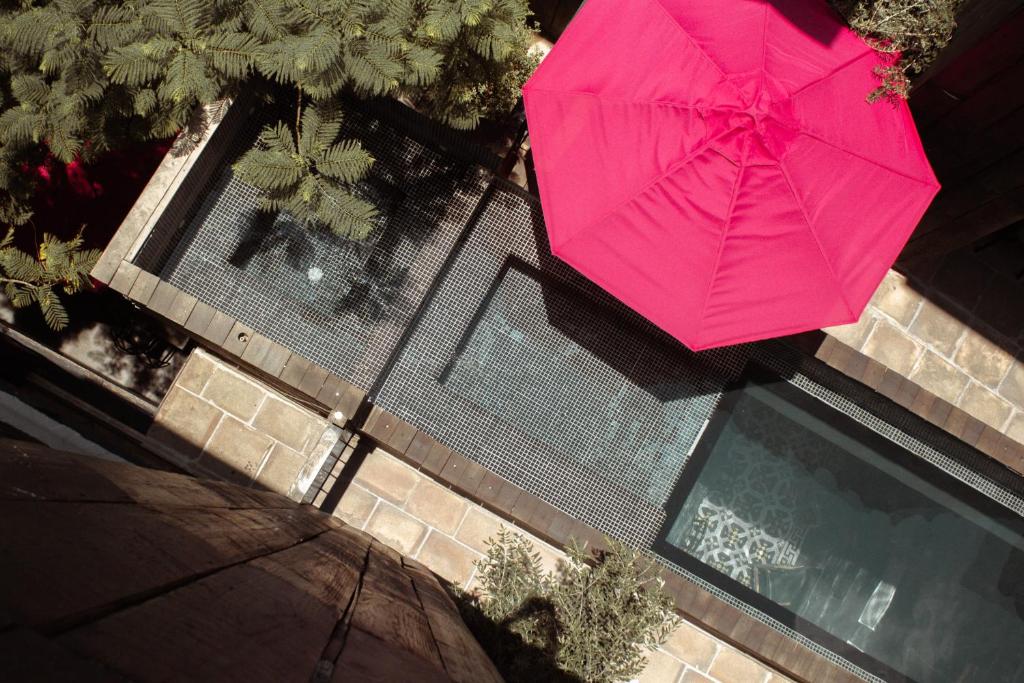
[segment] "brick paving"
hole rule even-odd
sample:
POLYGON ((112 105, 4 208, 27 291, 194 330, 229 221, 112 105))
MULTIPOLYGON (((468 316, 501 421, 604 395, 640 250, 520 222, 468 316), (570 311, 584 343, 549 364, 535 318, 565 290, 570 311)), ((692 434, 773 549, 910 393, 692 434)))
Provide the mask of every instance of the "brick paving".
POLYGON ((1024 443, 1024 364, 1015 340, 983 327, 981 323, 920 285, 911 282, 895 271, 890 271, 858 322, 851 325, 829 328, 824 331, 844 344, 870 357, 997 431, 1020 443, 1024 443))
POLYGON ((186 459, 179 464, 194 474, 217 477, 237 483, 265 488, 300 500, 339 437, 341 431, 321 416, 295 404, 274 390, 198 348, 191 355, 160 406, 149 435, 176 450, 186 459))
MULTIPOLYGON (((475 586, 476 562, 482 558, 489 538, 494 538, 501 527, 514 529, 513 525, 435 481, 430 477, 377 448, 368 454, 345 489, 333 513, 339 519, 369 533, 398 551, 421 562, 440 576, 471 591, 475 586)), ((788 679, 692 624, 685 621, 660 650, 649 653, 647 667, 638 679, 640 683, 782 683, 788 679)), ((565 553, 523 530, 515 529, 533 542, 546 570, 554 570, 565 553)), ((342 454, 332 474, 335 481, 341 476, 354 450, 350 445, 342 454)), ((321 504, 327 495, 324 491, 316 502, 321 504)))

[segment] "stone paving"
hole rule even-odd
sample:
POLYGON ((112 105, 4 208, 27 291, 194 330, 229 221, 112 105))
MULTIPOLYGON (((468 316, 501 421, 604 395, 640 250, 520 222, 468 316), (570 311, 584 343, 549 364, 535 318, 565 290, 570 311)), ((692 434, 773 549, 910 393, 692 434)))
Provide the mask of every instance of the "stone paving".
POLYGON ((983 333, 949 312, 949 307, 937 305, 899 273, 890 270, 857 324, 829 328, 824 331, 847 345, 867 355, 1018 442, 1024 443, 1024 362, 1017 356, 1013 340, 1001 340, 997 332, 983 333))
MULTIPOLYGON (((469 590, 475 587, 475 562, 483 557, 488 539, 494 537, 502 526, 514 528, 510 523, 437 483, 433 479, 377 448, 368 454, 347 486, 333 514, 345 522, 369 533, 398 551, 421 562, 442 577, 469 590)), ((638 683, 782 683, 788 679, 690 623, 684 623, 660 650, 650 653, 647 666, 638 683)), ((523 530, 517 530, 532 541, 546 569, 555 569, 565 554, 523 530)), ((329 490, 343 470, 353 450, 351 444, 343 454, 324 488, 329 490)), ((327 493, 321 492, 314 504, 322 503, 327 493)))
POLYGON ((318 415, 296 404, 274 390, 200 349, 195 349, 164 399, 148 435, 171 447, 187 460, 182 464, 192 473, 210 475, 245 485, 256 485, 300 500, 340 436, 340 430, 318 415))

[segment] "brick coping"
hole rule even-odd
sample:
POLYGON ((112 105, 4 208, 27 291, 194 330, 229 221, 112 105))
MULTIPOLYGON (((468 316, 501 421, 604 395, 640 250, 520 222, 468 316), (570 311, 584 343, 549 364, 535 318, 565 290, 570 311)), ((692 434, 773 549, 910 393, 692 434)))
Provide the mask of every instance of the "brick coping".
MULTIPOLYGON (((515 485, 435 440, 428 434, 381 408, 373 406, 363 424, 354 428, 363 435, 372 439, 380 448, 465 497, 557 548, 564 548, 573 539, 594 548, 603 547, 604 537, 601 532, 569 516, 535 495, 515 485)), ((664 571, 665 590, 675 599, 677 611, 687 620, 703 628, 713 635, 786 675, 801 681, 840 683, 860 681, 859 677, 715 596, 701 587, 672 572, 664 571)))
POLYGON ((1001 464, 1018 477, 1024 477, 1024 445, 955 406, 890 368, 858 351, 832 336, 821 332, 812 332, 790 338, 794 346, 891 400, 912 413, 946 432, 1001 464))

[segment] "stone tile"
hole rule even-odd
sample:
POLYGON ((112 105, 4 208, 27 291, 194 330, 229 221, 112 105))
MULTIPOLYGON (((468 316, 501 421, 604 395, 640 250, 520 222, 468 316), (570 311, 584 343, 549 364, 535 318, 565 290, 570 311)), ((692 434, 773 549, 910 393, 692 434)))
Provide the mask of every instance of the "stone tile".
POLYGON ((420 544, 427 530, 423 523, 395 507, 382 501, 376 507, 365 526, 365 530, 382 542, 401 553, 411 555, 420 544))
POLYGON ((905 375, 909 373, 923 350, 921 345, 912 339, 904 332, 887 321, 879 321, 864 345, 862 352, 898 373, 905 375))
POLYGON ((999 393, 1018 408, 1024 407, 1024 363, 1020 362, 1015 362, 999 386, 999 393))
POLYGON ((709 671, 709 675, 722 683, 760 683, 768 677, 770 670, 754 660, 729 647, 723 647, 715 658, 709 671))
POLYGON ((1007 351, 998 343, 992 341, 984 335, 975 330, 969 329, 955 357, 956 364, 962 368, 973 378, 991 387, 997 386, 1014 362, 1014 355, 1007 351))
POLYGON ((440 576, 459 586, 465 586, 473 574, 476 560, 480 559, 481 555, 446 536, 434 530, 429 535, 415 558, 440 576))
POLYGON ((637 679, 638 683, 674 683, 679 680, 684 667, 682 663, 660 650, 645 653, 647 664, 637 679))
POLYGON ((867 309, 856 323, 825 328, 822 331, 828 334, 844 344, 860 351, 860 349, 871 332, 876 322, 876 317, 872 315, 870 309, 867 309))
POLYGON ((1005 433, 1008 437, 1020 443, 1024 443, 1024 412, 1017 411, 1013 416, 1007 426, 1005 433))
POLYGON ((473 576, 464 590, 468 593, 480 597, 486 593, 481 585, 479 572, 475 572, 473 576))
MULTIPOLYGON (((225 415, 209 440, 200 463, 208 469, 227 475, 237 472, 241 479, 251 480, 258 472, 264 460, 274 443, 268 436, 250 428, 231 416, 225 415)), ((230 476, 231 480, 236 480, 235 476, 230 476)))
POLYGON ((449 535, 454 534, 466 511, 468 504, 464 498, 424 477, 422 477, 419 483, 412 491, 408 498, 404 507, 406 511, 442 532, 449 535))
POLYGON ((298 477, 306 462, 306 456, 280 443, 273 445, 269 458, 257 477, 257 482, 269 489, 283 495, 289 495, 298 477))
POLYGON ((305 453, 327 426, 326 421, 315 415, 269 395, 261 406, 252 423, 254 427, 262 431, 296 451, 305 453))
POLYGON ((380 499, 356 484, 350 484, 332 514, 347 523, 358 528, 362 528, 369 518, 380 499))
POLYGON ((1013 409, 1011 405, 990 390, 976 382, 970 382, 961 398, 959 407, 974 417, 997 430, 1002 428, 1013 409))
POLYGON ((964 332, 966 327, 961 321, 941 307, 930 301, 925 301, 910 329, 910 333, 933 348, 944 356, 951 357, 956 350, 958 341, 964 332))
POLYGON ((190 457, 198 456, 223 415, 216 407, 179 387, 173 387, 164 399, 148 435, 190 457))
POLYGON ((923 300, 923 296, 909 284, 905 277, 890 269, 872 298, 870 303, 905 327, 911 323, 923 300))
POLYGON ((257 385, 247 381, 233 373, 218 369, 208 381, 202 395, 219 407, 235 416, 244 422, 249 422, 256 413, 267 392, 257 385))
POLYGON ((192 353, 176 379, 176 384, 198 395, 202 393, 204 387, 216 368, 214 362, 202 351, 196 349, 192 353))
POLYGON ((376 449, 368 455, 356 474, 355 480, 372 492, 397 505, 403 505, 414 488, 423 476, 400 462, 380 449, 376 449))
POLYGON ((969 381, 967 375, 933 352, 928 351, 910 376, 911 380, 926 390, 951 403, 956 404, 959 396, 969 381))
POLYGON ((714 683, 712 680, 703 674, 693 669, 687 669, 684 673, 680 683, 714 683))
POLYGON ((501 519, 473 504, 468 511, 455 536, 460 541, 482 553, 487 551, 487 539, 496 538, 499 528, 506 525, 501 519))
POLYGON ((690 624, 684 622, 669 638, 663 647, 670 653, 677 657, 692 667, 706 672, 710 665, 719 647, 719 642, 690 624))
POLYGON ((540 557, 542 569, 547 572, 553 574, 557 574, 560 565, 567 560, 567 555, 536 539, 531 536, 530 539, 534 544, 535 551, 540 557))

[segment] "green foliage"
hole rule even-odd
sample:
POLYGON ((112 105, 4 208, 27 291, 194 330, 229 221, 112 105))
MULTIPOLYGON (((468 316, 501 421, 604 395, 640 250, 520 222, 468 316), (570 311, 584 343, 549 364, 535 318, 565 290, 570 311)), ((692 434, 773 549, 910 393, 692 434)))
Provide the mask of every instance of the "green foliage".
POLYGON ((127 10, 118 6, 98 7, 92 2, 62 0, 57 2, 28 7, 23 11, 0 12, 0 47, 7 55, 7 61, 0 66, 6 77, 5 84, 10 95, 7 109, 0 116, 0 143, 10 147, 22 147, 44 143, 58 159, 67 163, 85 151, 85 141, 89 140, 92 152, 109 148, 111 121, 119 116, 118 108, 127 102, 127 94, 119 90, 113 93, 99 63, 106 45, 116 38, 111 27, 126 16, 127 10))
POLYGON ((301 123, 294 135, 287 125, 281 122, 263 129, 257 146, 249 150, 235 163, 234 170, 241 179, 263 190, 260 207, 269 211, 286 210, 302 221, 325 224, 337 234, 354 239, 364 239, 373 228, 376 211, 372 205, 350 193, 350 188, 365 175, 374 160, 355 140, 337 141, 342 121, 340 113, 331 109, 310 106, 301 114, 301 123))
MULTIPOLYGON (((132 0, 11 0, 0 3, 0 218, 24 219, 24 193, 14 192, 19 160, 43 149, 65 163, 119 146, 128 140, 169 137, 195 124, 199 131, 213 119, 194 116, 197 109, 271 80, 329 108, 343 90, 362 95, 393 95, 413 91, 422 92, 428 111, 458 127, 472 127, 481 118, 509 108, 530 66, 524 61, 527 11, 525 0, 132 0)), ((369 213, 365 203, 346 194, 351 181, 333 177, 335 171, 345 174, 358 155, 353 143, 332 143, 328 151, 287 195, 280 186, 267 196, 268 205, 287 209, 305 220, 315 218, 348 235, 364 234, 369 213), (339 215, 324 221, 332 210, 339 215)), ((283 166, 279 163, 253 175, 252 161, 273 159, 268 147, 241 165, 266 187, 267 174, 283 166)), ((314 157, 298 155, 306 165, 314 157)))
POLYGON ((943 48, 949 44, 956 26, 956 17, 965 0, 832 0, 833 5, 847 21, 853 30, 863 37, 874 49, 893 56, 892 62, 874 69, 882 84, 868 96, 872 102, 884 97, 906 99, 910 88, 910 79, 924 72, 935 60, 943 48))
POLYGON ((49 234, 45 234, 39 246, 37 258, 13 246, 14 229, 10 228, 0 244, 0 281, 4 286, 4 292, 16 309, 37 304, 49 328, 60 331, 70 322, 59 293, 71 295, 90 287, 88 274, 100 256, 99 250, 83 250, 81 233, 69 241, 62 241, 49 234))
POLYGON ((438 77, 426 85, 411 90, 412 97, 427 114, 457 129, 474 129, 483 118, 497 119, 511 112, 520 96, 522 86, 539 64, 539 58, 528 53, 532 37, 529 21, 530 12, 527 0, 475 0, 449 4, 428 15, 423 32, 426 43, 442 54, 442 66, 438 77))
POLYGON ((663 590, 654 565, 621 543, 606 538, 607 550, 591 555, 574 543, 568 550, 569 559, 552 575, 545 574, 531 543, 522 537, 501 529, 496 540, 491 540, 486 556, 477 564, 482 595, 463 604, 463 608, 482 613, 497 629, 484 626, 470 614, 466 619, 507 680, 549 680, 553 678, 569 678, 596 683, 610 683, 635 677, 643 670, 645 651, 661 646, 678 625, 671 600, 663 590), (544 665, 528 653, 540 654, 558 667, 559 675, 541 674, 544 665), (520 648, 516 650, 498 636, 503 631, 519 636, 520 648))

